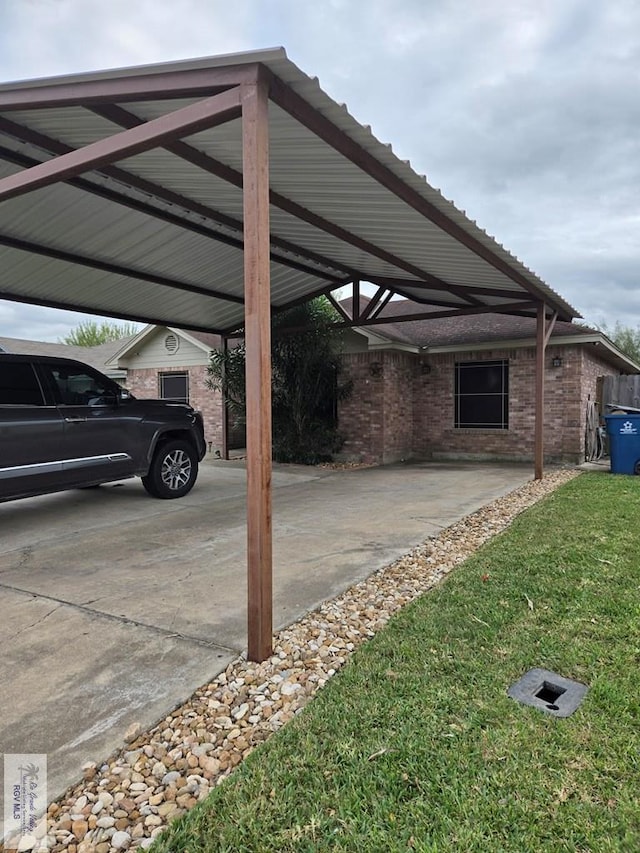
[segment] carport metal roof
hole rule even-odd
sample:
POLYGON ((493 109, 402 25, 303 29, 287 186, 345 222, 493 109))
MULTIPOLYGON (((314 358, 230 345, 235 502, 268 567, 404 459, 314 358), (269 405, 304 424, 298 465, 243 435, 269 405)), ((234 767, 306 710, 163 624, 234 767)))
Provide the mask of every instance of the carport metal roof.
POLYGON ((261 77, 269 88, 271 303, 277 308, 356 279, 377 283, 413 299, 451 309, 523 310, 535 314, 534 303, 542 299, 566 320, 578 315, 572 307, 402 161, 288 59, 282 48, 205 59, 0 85, 0 179, 0 222, 0 297, 210 331, 228 332, 244 324, 244 302, 241 86, 261 77), (48 162, 28 195, 20 194, 27 168, 48 162))
MULTIPOLYGON (((370 281, 380 287, 367 310, 346 320, 365 326, 395 292, 425 304, 439 306, 438 314, 504 312, 538 316, 538 347, 544 353, 548 317, 570 319, 578 313, 547 285, 468 218, 320 89, 318 82, 300 71, 281 48, 211 58, 0 85, 0 297, 224 334, 244 326, 247 345, 247 397, 249 588, 249 655, 264 658, 271 649, 270 352, 269 312, 349 284, 370 281)), ((536 470, 541 475, 542 371, 538 358, 539 437, 536 470)))

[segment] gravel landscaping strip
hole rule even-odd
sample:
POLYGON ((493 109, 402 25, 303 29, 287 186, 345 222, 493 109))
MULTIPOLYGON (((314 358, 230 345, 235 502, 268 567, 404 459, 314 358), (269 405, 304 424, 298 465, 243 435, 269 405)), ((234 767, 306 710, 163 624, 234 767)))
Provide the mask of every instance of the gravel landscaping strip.
MULTIPOLYGON (((579 473, 573 468, 549 473, 540 481, 531 482, 459 521, 394 562, 275 635, 273 655, 268 661, 256 665, 240 657, 210 683, 197 690, 189 700, 145 733, 136 723, 125 733, 126 746, 103 763, 83 766, 83 780, 48 807, 47 849, 72 853, 107 853, 137 848, 146 849, 170 821, 206 797, 252 750, 294 717, 361 644, 380 630, 397 610, 431 588, 495 534, 505 529, 519 513, 579 473)), ((43 841, 23 839, 19 850, 44 849, 43 841)))

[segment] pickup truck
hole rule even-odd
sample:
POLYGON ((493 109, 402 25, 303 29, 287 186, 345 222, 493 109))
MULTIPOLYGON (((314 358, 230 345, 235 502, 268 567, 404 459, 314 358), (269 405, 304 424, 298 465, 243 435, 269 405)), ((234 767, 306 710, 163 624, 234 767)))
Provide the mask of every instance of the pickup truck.
POLYGON ((170 499, 185 496, 196 482, 198 467, 206 452, 202 415, 187 404, 161 399, 138 399, 93 367, 74 360, 50 357, 0 353, 0 502, 74 488, 86 488, 139 475, 148 494, 158 498, 170 499))

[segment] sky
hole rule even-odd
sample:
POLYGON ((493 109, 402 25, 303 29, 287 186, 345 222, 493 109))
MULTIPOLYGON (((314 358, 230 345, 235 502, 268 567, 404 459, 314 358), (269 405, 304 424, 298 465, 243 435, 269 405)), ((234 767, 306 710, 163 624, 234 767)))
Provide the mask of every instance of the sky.
MULTIPOLYGON (((592 324, 640 326, 640 97, 640 4, 635 0, 236 0, 232 3, 213 0, 0 0, 0 82, 279 46, 336 101, 346 103, 352 114, 421 174, 567 300, 592 324)), ((0 335, 56 341, 87 316, 0 300, 0 335)))

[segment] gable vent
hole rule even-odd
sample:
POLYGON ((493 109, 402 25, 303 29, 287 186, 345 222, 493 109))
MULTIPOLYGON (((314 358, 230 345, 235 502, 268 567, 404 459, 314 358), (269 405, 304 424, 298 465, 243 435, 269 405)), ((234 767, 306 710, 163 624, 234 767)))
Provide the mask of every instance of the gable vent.
POLYGON ((169 354, 173 355, 178 351, 179 347, 179 340, 175 334, 168 334, 165 338, 164 345, 169 354))

